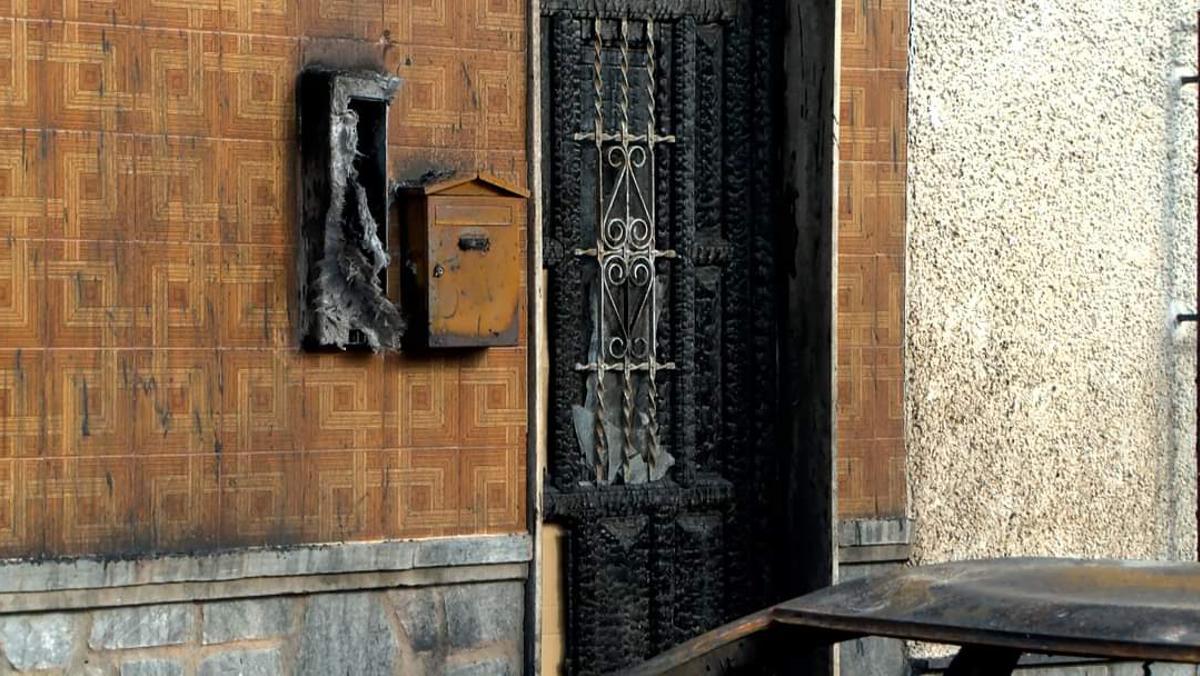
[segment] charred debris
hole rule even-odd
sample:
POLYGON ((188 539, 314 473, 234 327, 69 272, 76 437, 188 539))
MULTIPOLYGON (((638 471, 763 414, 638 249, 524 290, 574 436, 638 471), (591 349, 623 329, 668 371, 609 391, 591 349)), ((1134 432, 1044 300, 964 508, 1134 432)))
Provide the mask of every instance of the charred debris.
POLYGON ((387 178, 387 130, 389 105, 401 82, 396 76, 374 72, 310 68, 302 72, 297 93, 300 137, 301 223, 297 261, 301 307, 299 329, 301 344, 313 350, 399 350, 406 325, 399 307, 387 297, 389 259, 388 244, 389 188, 387 178))

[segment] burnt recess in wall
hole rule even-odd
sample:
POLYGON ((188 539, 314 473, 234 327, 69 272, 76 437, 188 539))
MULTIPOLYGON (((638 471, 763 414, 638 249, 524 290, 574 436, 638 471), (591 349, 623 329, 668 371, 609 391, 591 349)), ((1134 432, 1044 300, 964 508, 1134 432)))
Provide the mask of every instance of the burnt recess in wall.
POLYGON ((398 350, 405 326, 399 308, 387 297, 388 239, 387 111, 400 79, 375 72, 309 68, 300 74, 298 93, 302 188, 301 225, 297 265, 301 298, 300 340, 307 349, 353 349, 398 350))

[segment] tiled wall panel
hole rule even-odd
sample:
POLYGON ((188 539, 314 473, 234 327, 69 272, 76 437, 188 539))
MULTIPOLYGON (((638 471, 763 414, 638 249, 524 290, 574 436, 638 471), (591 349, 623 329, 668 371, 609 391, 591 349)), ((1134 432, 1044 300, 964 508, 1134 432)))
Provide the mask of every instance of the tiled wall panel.
POLYGON ((842 62, 841 67, 838 277, 838 472, 840 516, 847 518, 902 515, 905 510, 905 479, 902 346, 905 243, 905 204, 908 10, 907 0, 858 0, 842 2, 842 62))
POLYGON ((0 0, 0 557, 124 553, 253 545, 513 531, 524 529, 526 350, 523 346, 439 357, 302 354, 294 348, 296 209, 294 84, 305 63, 378 64, 403 78, 391 115, 389 147, 393 177, 406 179, 437 168, 486 169, 519 184, 526 183, 525 4, 515 0, 0 0))

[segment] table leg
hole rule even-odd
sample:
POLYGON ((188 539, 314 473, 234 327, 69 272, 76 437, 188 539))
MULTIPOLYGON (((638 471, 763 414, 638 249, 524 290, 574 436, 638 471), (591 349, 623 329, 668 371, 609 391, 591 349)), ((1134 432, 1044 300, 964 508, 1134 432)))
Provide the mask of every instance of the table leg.
POLYGON ((1018 663, 1021 655, 1021 651, 1012 649, 987 646, 968 646, 962 647, 945 672, 944 676, 1010 676, 1018 663))

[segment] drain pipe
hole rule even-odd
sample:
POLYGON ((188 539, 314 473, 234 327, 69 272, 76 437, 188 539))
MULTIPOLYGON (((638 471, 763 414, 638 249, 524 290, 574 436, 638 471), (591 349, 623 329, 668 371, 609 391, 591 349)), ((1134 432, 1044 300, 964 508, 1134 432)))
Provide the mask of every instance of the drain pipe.
MULTIPOLYGON (((1198 331, 1196 345, 1196 372, 1195 377, 1196 395, 1196 425, 1195 442, 1197 498, 1196 502, 1197 548, 1197 560, 1200 561, 1200 331, 1198 331)), ((1177 316, 1177 322, 1197 322, 1200 318, 1200 203, 1198 203, 1197 214, 1197 266, 1196 270, 1197 310, 1190 314, 1181 314, 1177 316)), ((1197 150, 1197 172, 1200 176, 1200 86, 1197 90, 1198 109, 1197 124, 1198 141, 1197 150)), ((1182 77, 1181 85, 1200 84, 1200 72, 1198 74, 1182 77)), ((1197 11, 1197 58, 1200 59, 1200 11, 1197 11)), ((1200 60, 1197 65, 1200 71, 1200 60)), ((1198 186, 1200 186, 1200 178, 1198 178, 1198 186)), ((1198 195, 1200 195, 1200 187, 1198 187, 1198 195)))
MULTIPOLYGON (((1196 430, 1195 437, 1196 451, 1197 493, 1196 505, 1197 543, 1197 559, 1200 560, 1200 332, 1198 332, 1196 343, 1196 373, 1195 377, 1196 393, 1196 430)), ((1193 322, 1200 317, 1200 203, 1198 203, 1197 214, 1197 286, 1196 313, 1193 317, 1193 322)), ((1185 83, 1194 84, 1200 84, 1200 61, 1197 62, 1198 72, 1190 77, 1185 79, 1185 83)), ((1197 56, 1200 60, 1200 11, 1197 11, 1197 56)), ((1200 176, 1200 142, 1198 142, 1197 153, 1197 171, 1200 176)), ((1198 108, 1197 122, 1198 138, 1200 140, 1200 108, 1198 108)), ((1197 99, 1200 106, 1200 87, 1197 87, 1197 99)))

